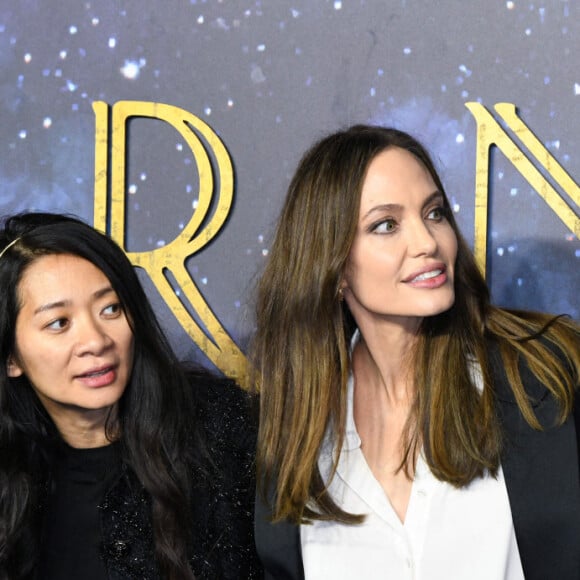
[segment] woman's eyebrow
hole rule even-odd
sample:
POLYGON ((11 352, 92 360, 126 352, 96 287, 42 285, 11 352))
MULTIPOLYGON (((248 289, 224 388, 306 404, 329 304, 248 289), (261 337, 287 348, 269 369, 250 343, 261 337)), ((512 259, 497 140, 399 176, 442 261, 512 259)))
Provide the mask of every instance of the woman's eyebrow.
MULTIPOLYGON (((364 214, 363 219, 365 219, 373 213, 378 212, 401 211, 403 207, 401 204, 390 204, 380 204, 375 206, 370 209, 364 214)), ((438 198, 442 201, 444 198, 442 191, 436 190, 428 196, 422 205, 422 209, 423 208, 430 204, 438 198)))
MULTIPOLYGON (((33 314, 35 315, 53 309, 66 307, 71 305, 73 301, 66 299, 68 300, 60 300, 41 305, 34 310, 33 314)), ((115 292, 111 286, 107 286, 98 290, 93 293, 93 298, 98 299, 110 293, 115 292)))
POLYGON ((44 304, 35 309, 33 313, 35 315, 52 309, 65 307, 71 304, 71 300, 61 300, 53 302, 44 304))
POLYGON ((423 208, 430 204, 434 201, 438 199, 439 201, 443 201, 444 200, 444 196, 442 192, 438 190, 437 190, 430 195, 429 195, 423 204, 423 208))
POLYGON ((375 212, 381 212, 400 211, 403 207, 399 204, 380 204, 369 209, 363 217, 364 220, 369 216, 375 212))

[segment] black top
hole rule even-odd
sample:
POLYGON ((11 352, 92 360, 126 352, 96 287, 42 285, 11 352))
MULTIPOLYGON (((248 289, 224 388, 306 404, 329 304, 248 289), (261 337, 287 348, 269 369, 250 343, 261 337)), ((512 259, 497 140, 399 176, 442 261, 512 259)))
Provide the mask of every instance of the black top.
POLYGON ((51 482, 42 529, 42 536, 38 575, 42 580, 69 580, 73 578, 82 578, 86 580, 104 580, 108 578, 106 567, 101 554, 101 527, 99 507, 103 501, 108 490, 119 474, 121 463, 118 442, 104 447, 88 449, 75 449, 61 441, 55 451, 51 482))
MULTIPOLYGON (((126 580, 159 580, 163 577, 156 562, 151 498, 136 474, 124 460, 122 443, 91 450, 76 450, 60 442, 48 451, 49 461, 35 476, 38 495, 37 507, 31 530, 39 539, 38 558, 35 564, 35 579, 40 580, 71 579, 126 580)), ((254 459, 257 429, 256 400, 240 389, 233 381, 196 372, 190 375, 193 395, 192 408, 182 410, 191 420, 189 437, 192 453, 190 468, 191 500, 189 507, 191 527, 186 556, 197 580, 250 580, 264 578, 254 544, 253 525, 255 486, 254 459)))

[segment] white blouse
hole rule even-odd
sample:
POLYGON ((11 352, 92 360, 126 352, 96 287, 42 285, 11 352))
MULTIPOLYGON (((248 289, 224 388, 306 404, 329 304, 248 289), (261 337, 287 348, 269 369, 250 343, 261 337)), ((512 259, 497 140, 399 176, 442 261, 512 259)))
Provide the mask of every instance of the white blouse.
MULTIPOLYGON (((350 526, 333 522, 317 522, 300 526, 302 553, 306 580, 322 579, 343 580, 349 579, 430 580, 523 580, 524 576, 517 546, 505 482, 501 468, 496 480, 490 476, 475 480, 468 486, 459 490, 434 478, 422 456, 418 460, 404 524, 400 521, 381 486, 372 473, 363 454, 353 415, 353 377, 349 380, 346 436, 340 455, 337 472, 329 487, 332 498, 343 509, 351 513, 367 515, 363 524, 350 526)), ((323 479, 328 481, 332 464, 333 442, 328 435, 322 447, 318 463, 323 479)))

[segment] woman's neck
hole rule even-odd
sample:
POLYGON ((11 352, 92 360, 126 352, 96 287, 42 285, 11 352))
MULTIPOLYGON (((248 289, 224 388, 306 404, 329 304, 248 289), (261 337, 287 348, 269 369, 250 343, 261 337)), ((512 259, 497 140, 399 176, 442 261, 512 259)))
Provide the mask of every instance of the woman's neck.
POLYGON ((102 447, 110 444, 111 440, 107 437, 106 430, 107 423, 111 420, 114 420, 114 416, 110 416, 114 411, 110 409, 98 409, 100 410, 90 411, 83 410, 83 413, 65 412, 56 414, 51 412, 51 417, 64 441, 73 448, 91 448, 102 447))
POLYGON ((414 389, 412 368, 413 364, 413 355, 417 340, 417 333, 392 324, 387 327, 374 326, 360 329, 361 337, 353 352, 353 367, 356 378, 368 385, 372 385, 384 389, 389 400, 394 404, 408 405, 414 397, 414 389))

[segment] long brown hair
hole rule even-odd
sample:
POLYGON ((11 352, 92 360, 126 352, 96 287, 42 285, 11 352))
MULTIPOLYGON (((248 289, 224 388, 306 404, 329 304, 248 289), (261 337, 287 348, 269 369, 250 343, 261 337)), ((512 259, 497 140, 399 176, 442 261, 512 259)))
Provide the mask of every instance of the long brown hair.
MULTIPOLYGON (((410 135, 392 128, 358 125, 323 138, 304 155, 291 182, 278 223, 268 262, 258 284, 256 309, 257 327, 253 345, 254 365, 261 394, 261 415, 257 461, 261 494, 274 493, 273 519, 298 523, 312 519, 331 519, 347 523, 359 523, 362 517, 344 512, 333 502, 316 466, 325 431, 332 428, 337 448, 341 448, 345 431, 347 382, 350 371, 348 344, 356 325, 344 302, 338 300, 338 291, 357 227, 362 186, 369 164, 382 151, 395 146, 409 151, 425 166, 450 207, 431 158, 422 145, 410 135)), ((419 387, 405 431, 405 452, 402 467, 409 474, 420 445, 435 476, 456 486, 464 486, 487 471, 496 475, 500 462, 501 434, 495 410, 494 392, 488 355, 490 339, 497 343, 511 387, 525 420, 535 428, 540 428, 519 376, 518 363, 520 355, 560 404, 562 422, 571 411, 580 368, 578 357, 578 330, 572 322, 536 313, 510 312, 491 305, 487 286, 470 250, 459 231, 451 210, 447 215, 458 241, 455 281, 455 304, 446 313, 424 319, 414 355, 415 384, 419 387), (484 388, 481 395, 471 376, 474 359, 480 364, 484 388), (553 346, 569 361, 569 372, 564 371, 553 346), (548 340, 532 340, 541 336, 548 340)))

